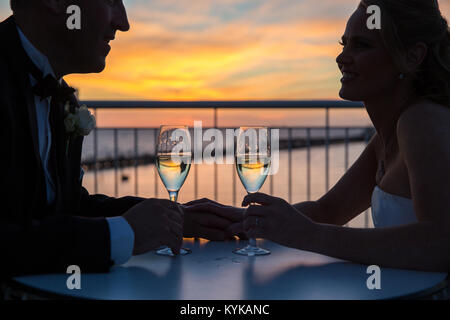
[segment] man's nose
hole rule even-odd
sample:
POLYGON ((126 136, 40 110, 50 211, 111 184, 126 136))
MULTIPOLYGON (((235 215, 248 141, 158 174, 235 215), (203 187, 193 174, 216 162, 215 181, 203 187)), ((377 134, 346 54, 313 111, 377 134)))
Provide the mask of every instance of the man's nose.
POLYGON ((115 30, 119 30, 123 32, 125 32, 129 30, 130 29, 130 25, 127 16, 126 10, 124 5, 122 1, 115 12, 113 20, 113 26, 115 30))

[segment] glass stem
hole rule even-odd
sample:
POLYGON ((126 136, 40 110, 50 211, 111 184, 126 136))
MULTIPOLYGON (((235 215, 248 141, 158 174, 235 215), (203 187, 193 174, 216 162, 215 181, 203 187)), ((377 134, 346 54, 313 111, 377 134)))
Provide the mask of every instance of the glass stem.
POLYGON ((168 191, 169 193, 169 197, 172 202, 177 202, 178 195, 178 191, 168 191))
MULTIPOLYGON (((257 247, 256 240, 257 239, 251 238, 249 240, 249 246, 256 247, 257 247)), ((248 196, 250 193, 251 195, 251 193, 247 191, 248 196)), ((249 204, 251 205, 254 203, 249 204)))

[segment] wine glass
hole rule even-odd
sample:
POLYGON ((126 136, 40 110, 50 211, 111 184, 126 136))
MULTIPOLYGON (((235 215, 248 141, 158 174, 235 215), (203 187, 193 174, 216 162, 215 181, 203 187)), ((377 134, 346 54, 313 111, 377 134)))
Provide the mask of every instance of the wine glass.
MULTIPOLYGON (((236 149, 235 156, 237 173, 242 183, 248 194, 257 193, 264 183, 269 172, 271 161, 271 150, 270 145, 269 132, 267 127, 240 127, 237 137, 236 149)), ((232 251, 237 254, 250 256, 261 255, 268 255, 270 251, 257 246, 256 239, 249 239, 249 243, 246 247, 232 251)))
MULTIPOLYGON (((178 197, 178 193, 185 181, 190 170, 192 154, 191 151, 191 139, 188 127, 186 126, 172 126, 162 125, 160 129, 158 140, 156 162, 158 173, 163 183, 169 194, 170 201, 176 202, 178 197)), ((174 256, 173 251, 168 247, 166 246, 156 251, 157 254, 163 255, 174 256)), ((183 255, 190 253, 190 249, 182 248, 180 250, 180 254, 183 255)))

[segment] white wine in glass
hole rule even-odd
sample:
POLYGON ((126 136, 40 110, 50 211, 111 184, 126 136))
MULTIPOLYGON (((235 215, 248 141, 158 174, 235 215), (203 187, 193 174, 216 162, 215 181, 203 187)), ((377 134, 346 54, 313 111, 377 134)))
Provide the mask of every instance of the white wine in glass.
MULTIPOLYGON (((270 145, 269 132, 267 127, 240 127, 237 139, 235 156, 237 173, 244 187, 249 194, 258 192, 264 183, 268 175, 271 163, 270 145)), ((233 251, 234 253, 247 256, 266 255, 270 253, 270 251, 257 246, 256 239, 249 239, 249 243, 246 247, 233 251)))
POLYGON ((267 177, 270 168, 270 164, 271 158, 268 156, 242 156, 236 157, 237 169, 238 175, 244 187, 248 193, 253 193, 258 192, 264 183, 267 177))
POLYGON ((170 200, 176 202, 178 197, 178 193, 186 178, 189 172, 191 164, 191 154, 183 153, 181 156, 174 154, 161 153, 157 155, 156 162, 157 169, 161 179, 167 190, 168 191, 170 200))
MULTIPOLYGON (((190 169, 192 156, 190 151, 191 149, 191 139, 188 127, 184 126, 161 126, 158 141, 156 161, 156 166, 160 177, 169 194, 170 201, 177 202, 178 194, 188 175, 190 169)), ((157 254, 163 255, 174 256, 173 251, 168 247, 166 246, 156 251, 157 254)), ((180 254, 183 255, 190 253, 191 251, 185 248, 180 248, 180 254)))

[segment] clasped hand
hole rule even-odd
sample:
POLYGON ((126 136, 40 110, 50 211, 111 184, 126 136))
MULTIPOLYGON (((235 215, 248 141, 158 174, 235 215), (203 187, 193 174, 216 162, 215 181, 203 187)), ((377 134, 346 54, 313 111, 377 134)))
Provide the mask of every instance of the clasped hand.
POLYGON ((302 213, 283 199, 260 193, 246 195, 241 206, 248 206, 242 226, 245 233, 251 238, 264 238, 285 246, 298 248, 304 247, 304 243, 310 240, 314 234, 314 228, 316 224, 308 217, 302 213))
POLYGON ((241 206, 249 208, 239 208, 222 205, 207 199, 196 200, 187 204, 185 211, 195 213, 196 221, 199 221, 216 220, 218 215, 224 219, 218 227, 225 230, 225 237, 239 236, 241 239, 250 238, 264 238, 289 247, 296 247, 300 246, 314 235, 314 229, 315 223, 308 217, 302 213, 283 199, 260 193, 246 195, 241 206), (209 216, 201 216, 200 213, 206 213, 213 214, 217 217, 209 216))
MULTIPOLYGON (((146 199, 131 208, 122 216, 128 222, 134 233, 135 237, 133 255, 142 254, 162 246, 167 246, 171 248, 173 253, 179 254, 182 243, 183 237, 192 237, 203 238, 214 241, 221 241, 234 238, 232 234, 228 231, 231 225, 241 222, 244 217, 242 208, 238 208, 222 205, 216 202, 206 199, 196 200, 183 205, 164 199, 146 199)), ((237 233, 241 238, 245 238, 245 235, 237 233)))
POLYGON ((245 196, 241 206, 249 208, 240 208, 224 205, 208 199, 201 199, 182 204, 175 203, 168 200, 158 199, 146 199, 129 210, 123 215, 135 233, 134 255, 144 253, 164 245, 169 246, 175 254, 179 254, 183 237, 192 237, 203 238, 214 241, 220 241, 232 239, 236 236, 242 239, 253 238, 264 238, 289 247, 301 247, 301 243, 307 240, 313 233, 314 222, 284 200, 276 197, 261 193, 256 193, 245 196))

